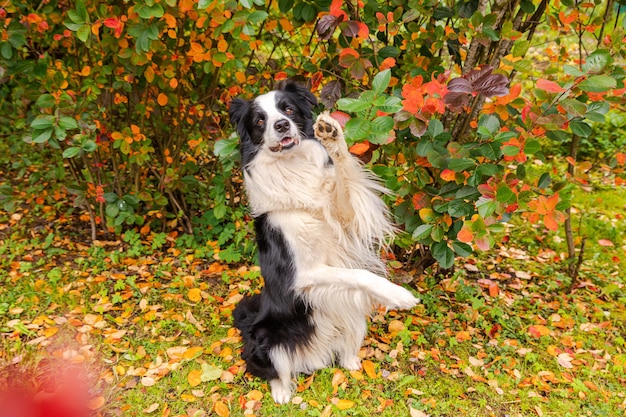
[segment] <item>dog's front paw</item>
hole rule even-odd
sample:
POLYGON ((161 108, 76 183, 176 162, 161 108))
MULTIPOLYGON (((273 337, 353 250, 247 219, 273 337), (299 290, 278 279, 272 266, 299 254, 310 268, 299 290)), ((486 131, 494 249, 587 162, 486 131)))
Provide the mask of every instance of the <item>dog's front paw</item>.
POLYGON ((356 371, 361 369, 362 365, 361 366, 361 361, 359 357, 355 355, 356 356, 352 356, 346 357, 341 359, 340 364, 342 367, 350 371, 356 371))
POLYGON ((318 116, 314 126, 315 135, 321 142, 333 158, 341 158, 349 155, 348 149, 345 140, 341 126, 336 120, 332 118, 328 112, 323 112, 318 116))
POLYGON ((400 286, 394 284, 395 287, 393 291, 389 291, 386 295, 385 300, 383 304, 390 310, 409 310, 419 304, 421 300, 413 295, 411 292, 400 286))
POLYGON ((288 381, 284 381, 279 379, 275 379, 270 381, 271 391, 272 396, 276 404, 284 404, 288 403, 291 397, 292 393, 291 383, 288 381))

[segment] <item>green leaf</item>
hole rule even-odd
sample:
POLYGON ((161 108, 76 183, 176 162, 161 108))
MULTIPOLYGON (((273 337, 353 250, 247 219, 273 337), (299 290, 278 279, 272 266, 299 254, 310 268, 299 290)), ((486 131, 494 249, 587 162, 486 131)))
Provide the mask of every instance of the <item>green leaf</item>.
POLYGON ((543 173, 538 181, 538 188, 543 189, 547 188, 550 184, 551 182, 551 178, 550 174, 546 172, 547 173, 543 173))
POLYGON ((438 135, 444 132, 443 124, 437 119, 433 119, 429 121, 427 131, 433 138, 437 137, 438 135))
POLYGON ((76 147, 69 147, 65 149, 62 154, 63 158, 72 158, 76 156, 80 153, 81 149, 82 148, 76 147))
POLYGON ((454 252, 448 247, 447 242, 443 241, 432 244, 431 250, 433 257, 437 260, 441 267, 445 269, 448 269, 452 267, 454 263, 454 252))
POLYGON ((372 82, 372 88, 375 94, 379 95, 383 93, 389 85, 391 78, 391 70, 387 69, 378 73, 374 78, 372 82))
POLYGON ((496 202, 494 200, 485 198, 486 197, 481 197, 476 203, 476 207, 480 216, 485 219, 495 213, 497 206, 496 202))
POLYGON ((394 127, 394 121, 392 117, 388 116, 379 116, 372 121, 371 125, 371 129, 373 133, 388 133, 392 131, 394 127))
POLYGON ((514 43, 512 50, 512 53, 513 57, 523 57, 526 53, 528 50, 530 46, 530 41, 526 40, 519 40, 514 43))
POLYGON ((575 99, 568 98, 561 101, 559 103, 568 113, 569 115, 574 116, 580 116, 584 115, 587 110, 586 104, 579 101, 575 99))
POLYGON ((48 128, 53 126, 55 122, 56 121, 54 116, 50 115, 38 115, 31 123, 31 128, 39 130, 48 128))
POLYGON ((368 120, 363 118, 357 117, 349 120, 346 124, 344 132, 346 137, 350 142, 355 142, 367 138, 371 131, 371 122, 368 120))
POLYGON ((524 148, 524 152, 529 155, 532 155, 537 153, 541 151, 541 145, 539 141, 533 139, 526 142, 524 148))
POLYGON ((224 139, 216 141, 214 145, 214 155, 219 157, 220 159, 227 158, 232 154, 237 151, 238 145, 238 141, 236 137, 231 137, 233 138, 224 139))
POLYGON ((453 241, 452 245, 454 250, 455 254, 459 256, 464 257, 470 256, 473 252, 472 247, 469 245, 465 243, 457 241, 453 241))
POLYGON ((91 29, 89 25, 84 25, 80 27, 76 33, 77 38, 83 42, 87 42, 89 38, 91 33, 91 29))
POLYGON ((593 52, 587 57, 586 62, 582 65, 582 69, 585 73, 596 74, 602 72, 608 64, 610 64, 613 60, 608 50, 600 49, 593 52))
POLYGON ((268 13, 264 11, 260 10, 259 10, 252 12, 248 17, 248 21, 254 24, 258 24, 262 22, 267 19, 268 15, 268 13))
POLYGON ((118 215, 120 210, 119 209, 118 204, 114 203, 108 203, 105 209, 105 212, 106 216, 112 218, 116 218, 118 215))
POLYGON ((516 201, 516 197, 515 193, 511 190, 509 186, 505 184, 500 184, 497 189, 496 192, 496 198, 498 202, 505 203, 510 203, 516 201))
POLYGON ((0 48, 0 53, 2 57, 10 61, 13 55, 13 51, 10 43, 8 42, 4 42, 0 48))
POLYGON ((450 159, 448 163, 448 168, 456 172, 461 172, 466 170, 475 166, 475 161, 471 159, 467 158, 453 158, 455 159, 450 159))
POLYGON ((368 102, 363 100, 351 98, 342 98, 337 101, 337 105, 338 109, 349 112, 357 113, 370 108, 371 104, 368 102))
POLYGON ((32 136, 32 141, 35 143, 46 143, 51 137, 53 132, 53 128, 51 127, 43 130, 34 130, 32 136))
POLYGON ((60 128, 65 129, 63 130, 77 129, 78 127, 77 121, 73 118, 68 116, 62 116, 59 120, 58 124, 60 128))
POLYGON ((592 132, 592 128, 585 122, 581 119, 578 118, 571 121, 570 122, 569 126, 571 130, 574 134, 585 138, 590 136, 592 132))
POLYGON ((201 366, 201 381, 206 382, 213 381, 219 379, 223 372, 221 368, 204 362, 201 366))
POLYGON ((42 108, 50 108, 54 107, 55 103, 56 102, 54 97, 50 94, 43 94, 36 100, 36 105, 42 108))
POLYGON ((97 149, 97 145, 96 142, 91 139, 87 139, 82 143, 81 148, 86 152, 92 152, 96 150, 97 149))
POLYGON ((433 228, 433 225, 429 224, 422 224, 416 228, 412 235, 412 238, 418 241, 425 239, 429 237, 433 228))
POLYGON ((460 199, 455 199, 449 203, 448 208, 448 214, 454 218, 459 218, 463 217, 468 216, 473 213, 473 206, 460 199))
POLYGON ((588 78, 581 82, 578 86, 582 91, 591 92, 606 92, 613 89, 617 88, 617 81, 613 78, 609 76, 605 75, 595 75, 588 78))

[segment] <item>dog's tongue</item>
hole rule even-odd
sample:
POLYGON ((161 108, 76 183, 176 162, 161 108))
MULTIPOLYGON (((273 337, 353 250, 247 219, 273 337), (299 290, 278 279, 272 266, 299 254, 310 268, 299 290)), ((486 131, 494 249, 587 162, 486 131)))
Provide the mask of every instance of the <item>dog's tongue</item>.
POLYGON ((293 138, 289 137, 286 137, 280 141, 281 145, 285 146, 286 145, 291 145, 289 144, 293 143, 293 138))

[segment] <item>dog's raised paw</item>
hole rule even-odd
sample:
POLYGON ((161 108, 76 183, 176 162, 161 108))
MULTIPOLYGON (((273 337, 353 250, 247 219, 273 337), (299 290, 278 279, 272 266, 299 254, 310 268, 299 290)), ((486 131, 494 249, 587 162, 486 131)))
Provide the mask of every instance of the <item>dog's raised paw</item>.
POLYGON ((387 308, 391 310, 409 310, 411 309, 421 302, 421 300, 413 295, 411 292, 400 286, 396 286, 395 290, 386 294, 388 300, 384 303, 387 308))
POLYGON ((318 116, 314 126, 315 137, 317 137, 333 158, 340 158, 349 155, 348 149, 345 140, 341 126, 338 121, 332 118, 328 112, 323 112, 318 116))

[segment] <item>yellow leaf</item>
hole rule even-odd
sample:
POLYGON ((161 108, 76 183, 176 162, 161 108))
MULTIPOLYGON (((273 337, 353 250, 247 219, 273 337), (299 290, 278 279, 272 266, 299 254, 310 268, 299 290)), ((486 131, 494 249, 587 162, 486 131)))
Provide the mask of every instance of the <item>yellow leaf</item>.
POLYGON ((150 83, 152 83, 154 80, 155 73, 153 68, 150 66, 148 66, 144 72, 144 76, 146 80, 150 83))
POLYGON ((351 408, 355 405, 354 401, 343 399, 339 399, 341 400, 338 400, 336 404, 335 404, 339 410, 346 410, 351 408))
POLYGON ((246 76, 243 72, 239 71, 235 73, 235 77, 237 81, 237 82, 242 83, 246 82, 246 76))
POLYGON ((353 370, 349 372, 352 377, 358 381, 360 381, 364 379, 364 376, 362 372, 355 370, 353 370))
POLYGON ((214 406, 214 410, 217 415, 221 417, 229 417, 230 411, 229 413, 229 408, 221 401, 217 401, 214 406))
POLYGON ((159 93, 158 98, 157 96, 157 101, 159 105, 164 106, 168 103, 168 97, 163 93, 159 93))
POLYGON ((388 331, 393 335, 394 335, 404 330, 405 330, 405 328, 404 323, 398 320, 393 320, 389 323, 388 327, 388 331))
POLYGON ((377 378, 377 373, 375 369, 374 363, 368 360, 364 360, 362 363, 363 370, 364 370, 370 379, 374 379, 377 378))
POLYGON ((197 398, 190 394, 182 394, 180 398, 184 401, 187 402, 195 402, 197 398))
POLYGON ((102 408, 103 405, 104 407, 105 402, 105 398, 102 396, 97 396, 89 401, 87 405, 87 407, 91 410, 96 410, 102 408))
POLYGON ((189 290, 187 295, 190 301, 195 302, 199 302, 202 300, 201 291, 201 290, 197 288, 193 288, 189 290))
POLYGON ((183 353, 183 359, 190 360, 195 358, 200 355, 204 348, 200 347, 192 347, 188 349, 183 353))
POLYGON ((201 384, 202 380, 201 379, 201 371, 196 369, 190 371, 187 377, 188 383, 189 383, 191 387, 195 387, 201 384))
POLYGON ((251 400, 255 401, 259 401, 263 398, 263 394, 258 390, 252 390, 245 396, 251 400))
POLYGON ((58 332, 59 329, 56 327, 51 327, 44 330, 44 335, 47 339, 48 338, 54 335, 58 332))
POLYGON ((456 339, 459 343, 460 342, 471 340, 471 336, 469 332, 467 331, 459 331, 456 335, 456 339))

